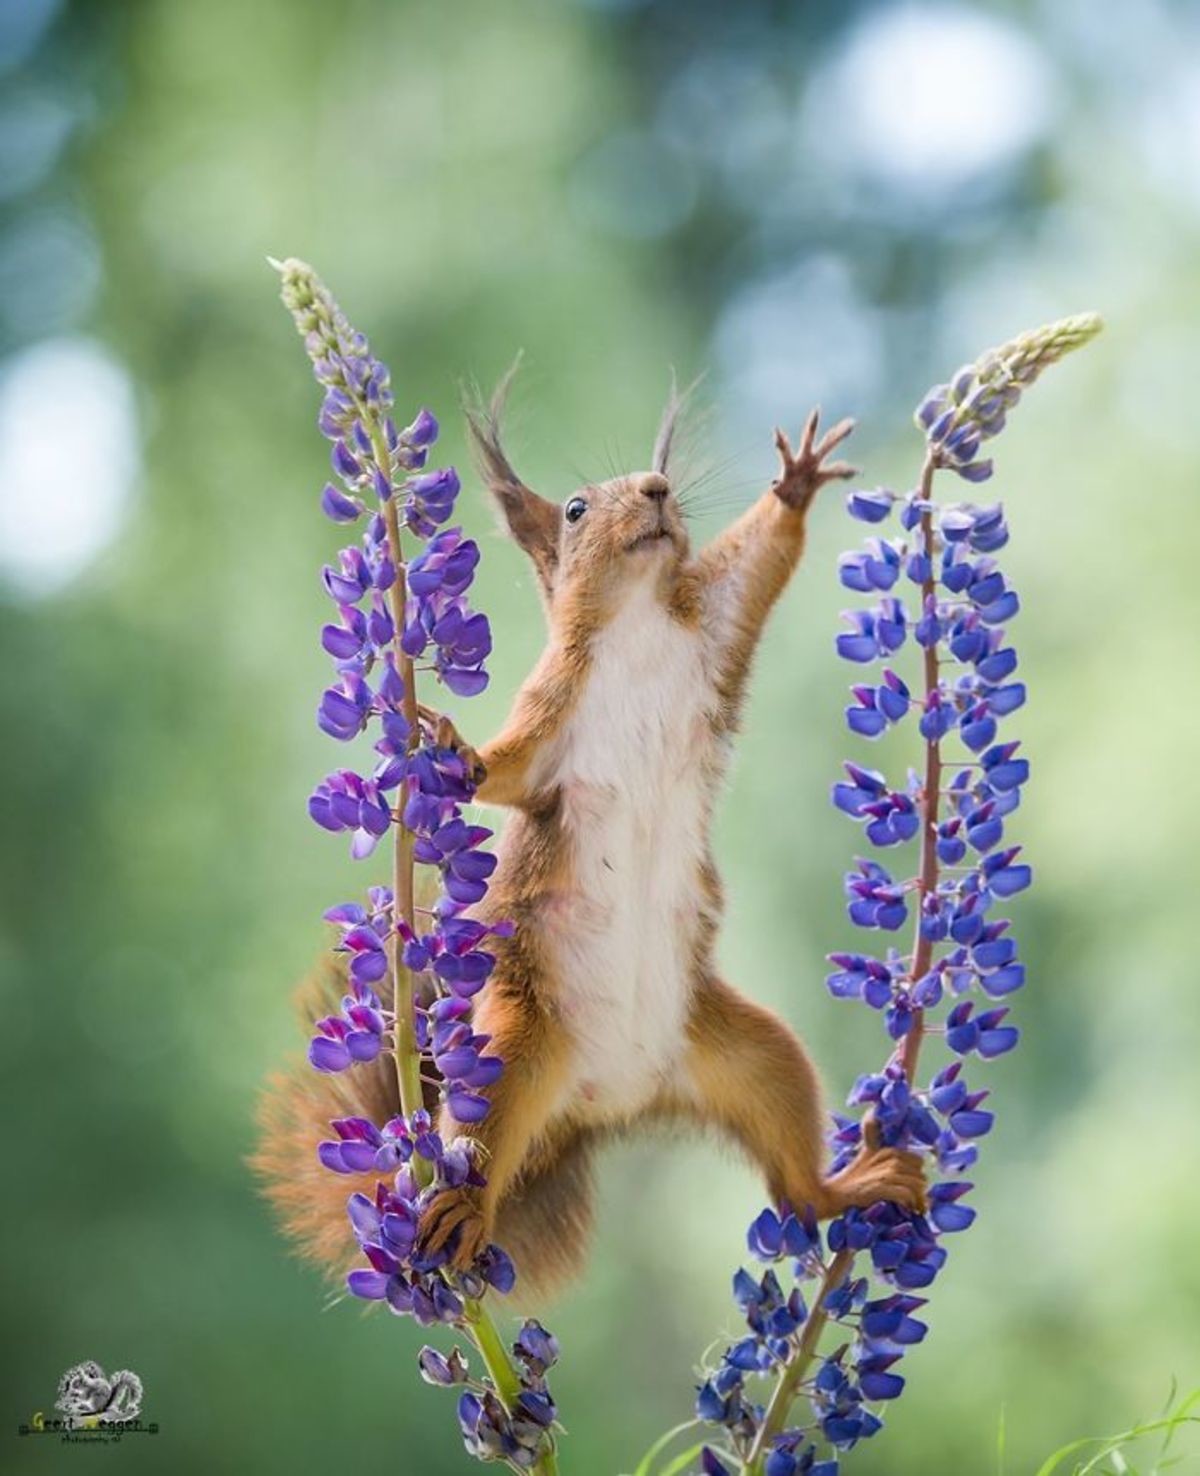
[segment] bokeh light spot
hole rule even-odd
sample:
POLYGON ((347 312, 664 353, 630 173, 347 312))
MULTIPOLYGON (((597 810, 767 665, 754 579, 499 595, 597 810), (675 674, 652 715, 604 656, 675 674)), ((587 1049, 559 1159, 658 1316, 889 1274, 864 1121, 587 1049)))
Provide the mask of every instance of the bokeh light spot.
POLYGON ((1015 27, 998 18, 956 7, 912 6, 877 12, 851 33, 845 45, 814 82, 805 110, 806 129, 815 140, 828 140, 865 173, 905 188, 935 193, 958 186, 982 172, 1009 162, 1043 135, 1051 116, 1052 78, 1044 55, 1015 27))
POLYGON ((1171 199, 1186 199, 1193 206, 1200 205, 1200 66, 1195 65, 1164 78, 1146 107, 1140 132, 1150 176, 1171 199))
POLYGON ((861 299, 842 260, 820 254, 790 270, 752 282, 735 295, 719 321, 714 343, 735 436, 762 436, 762 427, 773 422, 790 426, 813 405, 821 402, 831 411, 870 403, 876 394, 884 356, 879 316, 861 299))
POLYGON ((35 48, 60 8, 61 0, 0 0, 0 72, 7 71, 22 63, 35 48))
POLYGON ((51 595, 76 577, 115 538, 138 471, 139 457, 133 388, 126 371, 98 344, 80 337, 43 342, 16 355, 0 373, 0 576, 22 596, 51 595))
POLYGON ((61 333, 81 322, 92 306, 103 273, 93 228, 83 214, 70 205, 56 204, 36 210, 25 210, 0 237, 0 328, 14 339, 32 339, 61 333))
POLYGON ((14 88, 0 103, 0 198, 11 198, 33 187, 54 167, 75 123, 76 111, 61 97, 45 89, 14 88))

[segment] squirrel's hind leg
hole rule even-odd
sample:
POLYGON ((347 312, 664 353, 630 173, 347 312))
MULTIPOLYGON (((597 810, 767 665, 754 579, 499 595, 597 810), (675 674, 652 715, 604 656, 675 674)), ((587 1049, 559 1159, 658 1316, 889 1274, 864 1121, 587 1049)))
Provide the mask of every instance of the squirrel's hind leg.
POLYGON ((810 1204, 820 1218, 830 1218, 846 1208, 886 1199, 917 1210, 925 1205, 921 1161, 916 1155, 883 1148, 869 1141, 852 1164, 836 1177, 824 1174, 823 1115, 817 1071, 797 1037, 773 1012, 751 1001, 716 976, 706 976, 697 984, 689 1024, 689 1041, 685 1064, 695 1115, 732 1135, 761 1167, 772 1199, 799 1210, 810 1204))
POLYGON ((599 1133, 591 1129, 574 1127, 550 1133, 499 1203, 495 1239, 512 1255, 518 1275, 516 1299, 545 1299, 580 1274, 584 1266, 593 1224, 594 1191, 591 1159, 599 1133))
POLYGON ((443 1190, 425 1208, 418 1233, 422 1245, 431 1252, 449 1248, 451 1264, 465 1270, 485 1244, 495 1238, 497 1210, 549 1128, 566 1069, 566 1041, 561 1028, 555 1028, 531 993, 513 990, 498 971, 479 1004, 474 1026, 492 1039, 487 1051, 505 1062, 501 1078, 483 1092, 490 1105, 486 1117, 464 1129, 444 1108, 438 1125, 445 1140, 466 1134, 476 1142, 482 1171, 488 1183, 482 1190, 469 1186, 443 1190))

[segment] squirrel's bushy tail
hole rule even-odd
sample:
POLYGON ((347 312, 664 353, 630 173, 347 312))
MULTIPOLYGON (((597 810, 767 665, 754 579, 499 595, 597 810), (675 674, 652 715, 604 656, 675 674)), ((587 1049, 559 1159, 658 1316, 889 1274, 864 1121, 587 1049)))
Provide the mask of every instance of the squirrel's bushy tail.
MULTIPOLYGON (((349 1196, 358 1190, 373 1196, 376 1174, 335 1174, 320 1165, 316 1145, 332 1136, 331 1119, 361 1115, 381 1125, 400 1111, 394 1061, 388 1053, 341 1073, 318 1073, 300 1056, 267 1079, 259 1098, 257 1146, 249 1161, 286 1234, 303 1257, 338 1282, 357 1258, 346 1207, 349 1196)), ((500 1204, 495 1239, 512 1257, 518 1272, 517 1301, 545 1297, 579 1273, 585 1259, 592 1218, 591 1140, 582 1132, 547 1149, 500 1204)), ((346 987, 343 971, 330 959, 303 984, 295 999, 306 1039, 311 1035, 316 1020, 337 1011, 346 987)), ((426 1106, 436 1110, 436 1093, 430 1088, 426 1106)))
MULTIPOLYGON (((393 1061, 386 1055, 342 1073, 318 1073, 300 1055, 268 1078, 259 1096, 257 1146, 249 1161, 285 1232, 303 1257, 338 1279, 353 1262, 355 1246, 346 1210, 348 1197, 358 1189, 372 1195, 374 1175, 338 1175, 324 1168, 317 1158, 317 1144, 334 1136, 330 1126, 331 1119, 360 1115, 380 1124, 399 1113, 399 1099, 393 1061)), ((337 1012, 346 986, 344 971, 330 958, 301 985, 295 1002, 306 1039, 313 1034, 316 1020, 337 1012)))

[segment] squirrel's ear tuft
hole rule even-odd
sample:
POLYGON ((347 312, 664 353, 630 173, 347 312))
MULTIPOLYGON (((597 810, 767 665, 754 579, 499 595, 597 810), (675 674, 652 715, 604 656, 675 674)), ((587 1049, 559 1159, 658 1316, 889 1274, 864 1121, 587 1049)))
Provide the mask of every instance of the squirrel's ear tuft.
POLYGON ((661 418, 652 453, 651 470, 669 477, 673 452, 676 448, 680 423, 692 395, 700 382, 701 376, 680 392, 674 370, 672 370, 669 395, 661 418))
POLYGON ((558 506, 529 489, 516 474, 502 446, 500 427, 509 389, 520 363, 519 354, 497 386, 489 402, 485 404, 477 392, 464 394, 464 410, 469 434, 478 467, 502 514, 509 532, 533 563, 544 592, 548 595, 552 588, 558 557, 560 515, 558 506))

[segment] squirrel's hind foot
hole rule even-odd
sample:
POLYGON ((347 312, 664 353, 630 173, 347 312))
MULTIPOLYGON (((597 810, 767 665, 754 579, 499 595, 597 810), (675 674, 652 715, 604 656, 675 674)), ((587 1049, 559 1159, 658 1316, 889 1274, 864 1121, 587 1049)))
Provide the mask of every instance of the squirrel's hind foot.
POLYGON ((908 1210, 924 1214, 927 1209, 927 1187, 924 1160, 921 1155, 893 1148, 864 1146, 854 1160, 842 1171, 828 1179, 824 1186, 832 1215, 851 1207, 865 1208, 879 1201, 893 1202, 908 1210))

